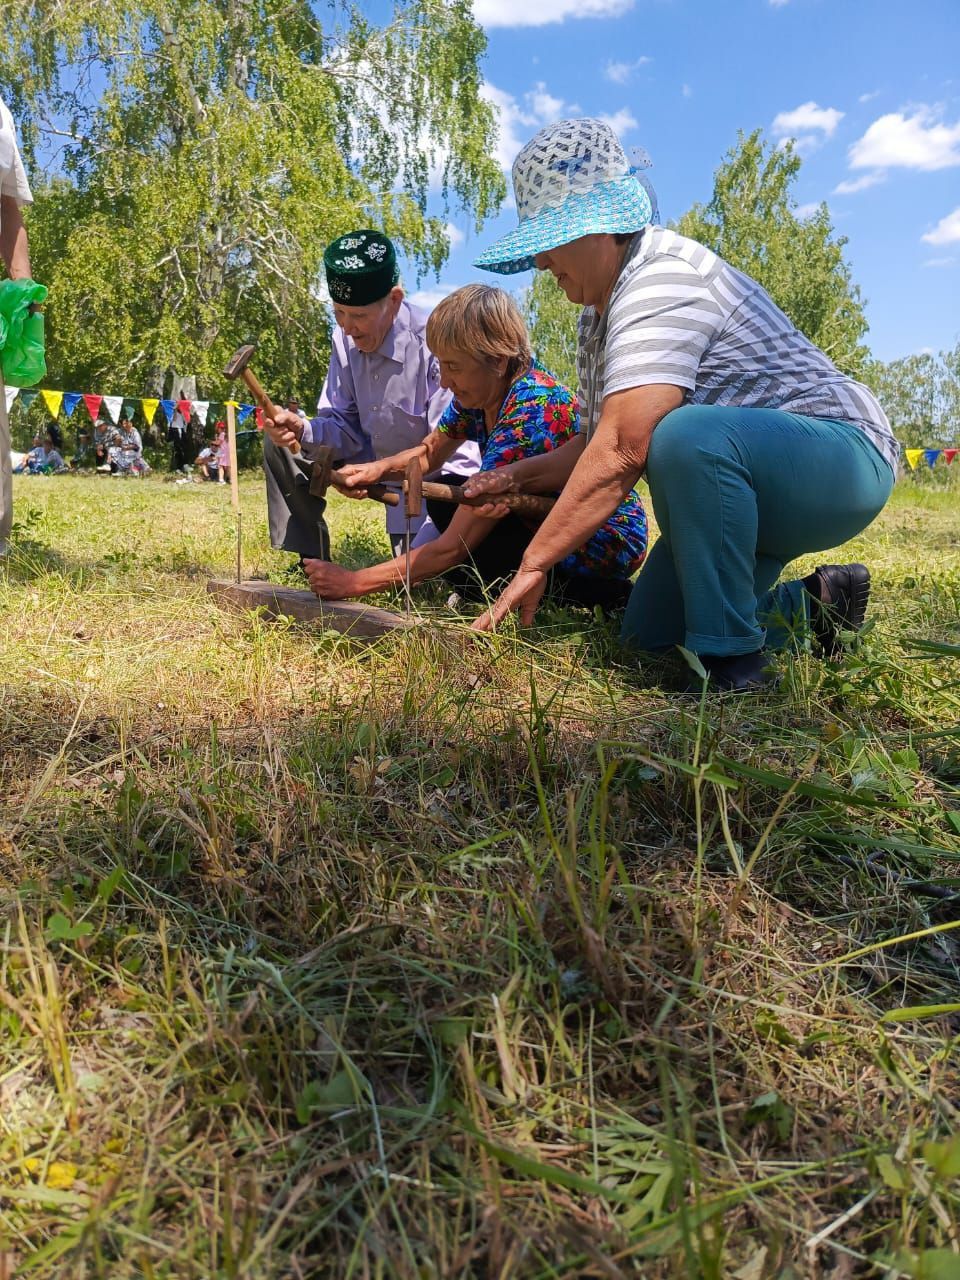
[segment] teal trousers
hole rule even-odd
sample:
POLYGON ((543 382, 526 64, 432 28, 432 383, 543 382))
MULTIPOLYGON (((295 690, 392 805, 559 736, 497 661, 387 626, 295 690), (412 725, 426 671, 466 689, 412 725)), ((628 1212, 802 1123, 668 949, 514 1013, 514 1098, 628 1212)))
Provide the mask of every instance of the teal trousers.
POLYGON ((648 458, 647 477, 660 534, 633 588, 624 616, 621 638, 633 648, 654 651, 681 644, 700 654, 727 656, 785 647, 809 619, 810 597, 799 581, 776 584, 786 564, 800 555, 836 547, 862 531, 884 507, 894 484, 893 471, 863 432, 849 423, 801 416, 777 410, 684 405, 664 417, 653 432, 648 458))

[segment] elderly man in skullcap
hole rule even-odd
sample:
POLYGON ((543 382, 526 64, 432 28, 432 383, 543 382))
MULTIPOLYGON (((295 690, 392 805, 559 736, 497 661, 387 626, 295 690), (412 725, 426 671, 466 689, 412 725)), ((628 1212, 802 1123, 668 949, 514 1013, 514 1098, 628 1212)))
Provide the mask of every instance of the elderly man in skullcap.
MULTIPOLYGON (((437 425, 451 395, 441 387, 438 362, 425 345, 426 314, 406 302, 392 242, 376 230, 357 230, 334 240, 324 252, 324 266, 335 319, 329 368, 314 417, 308 420, 292 410, 284 410, 265 428, 264 453, 271 542, 274 548, 295 552, 304 558, 329 559, 329 537, 324 517, 325 501, 309 493, 313 447, 332 446, 336 462, 350 463, 370 462, 417 446, 437 425), (303 452, 290 452, 296 441, 303 452)), ((471 474, 480 466, 477 445, 466 443, 445 463, 445 473, 461 477, 471 474)), ((401 552, 406 525, 402 506, 386 509, 387 531, 395 554, 401 552)), ((428 520, 413 529, 420 544, 435 534, 428 520)))

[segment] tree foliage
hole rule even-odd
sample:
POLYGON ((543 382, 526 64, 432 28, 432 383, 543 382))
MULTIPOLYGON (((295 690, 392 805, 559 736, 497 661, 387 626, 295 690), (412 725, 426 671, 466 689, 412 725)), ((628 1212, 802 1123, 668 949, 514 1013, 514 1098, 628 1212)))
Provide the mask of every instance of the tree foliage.
POLYGON ((391 21, 378 27, 356 10, 289 0, 17 0, 15 18, 0 23, 0 87, 18 109, 27 144, 60 145, 57 177, 39 189, 28 223, 36 277, 50 285, 51 379, 82 387, 109 381, 142 394, 170 391, 174 372, 196 374, 201 387, 216 395, 225 358, 239 342, 256 335, 260 376, 275 390, 316 387, 325 363, 329 321, 320 291, 322 251, 331 238, 359 224, 382 227, 421 270, 439 269, 448 251, 443 219, 426 212, 429 193, 481 220, 502 198, 502 176, 491 158, 494 118, 480 94, 479 60, 486 44, 466 0, 396 0, 391 21))
MULTIPOLYGON (((802 161, 790 146, 779 148, 765 146, 759 129, 748 136, 741 135, 715 174, 713 194, 708 204, 696 204, 672 226, 676 231, 708 246, 733 266, 760 282, 798 328, 845 372, 861 377, 869 354, 861 341, 867 329, 861 298, 843 254, 846 239, 835 237, 825 203, 810 218, 798 218, 792 192, 802 161)), ((573 354, 576 346, 577 311, 562 296, 552 280, 538 273, 524 301, 534 349, 560 377, 573 376, 573 354)))
POLYGON ((935 447, 960 443, 960 340, 952 350, 943 350, 938 353, 919 353, 885 363, 876 361, 868 366, 866 380, 876 393, 898 438, 905 447, 935 447))
POLYGON ((534 273, 533 283, 521 298, 522 308, 529 329, 533 351, 540 363, 569 387, 577 388, 576 358, 578 310, 569 302, 551 274, 545 270, 534 273))

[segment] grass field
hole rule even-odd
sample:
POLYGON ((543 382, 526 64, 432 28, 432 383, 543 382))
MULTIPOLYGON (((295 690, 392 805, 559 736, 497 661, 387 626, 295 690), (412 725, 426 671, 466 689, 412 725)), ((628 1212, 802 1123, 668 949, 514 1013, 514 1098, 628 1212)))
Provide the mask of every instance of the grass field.
MULTIPOLYGON (((729 1277, 960 1276, 960 909, 960 602, 960 469, 941 487, 907 478, 877 524, 838 557, 866 559, 875 573, 873 621, 858 651, 831 665, 798 655, 775 693, 737 700, 679 700, 617 649, 614 633, 585 614, 547 613, 536 632, 474 639, 453 625, 366 646, 218 610, 203 593, 207 576, 231 574, 236 548, 227 488, 68 477, 17 481, 15 549, 0 573, 0 795, 0 1277, 729 1277)), ((360 563, 383 549, 379 510, 341 501, 332 519, 339 556, 360 563)), ((244 475, 244 572, 278 575, 291 559, 268 550, 261 486, 244 475)))

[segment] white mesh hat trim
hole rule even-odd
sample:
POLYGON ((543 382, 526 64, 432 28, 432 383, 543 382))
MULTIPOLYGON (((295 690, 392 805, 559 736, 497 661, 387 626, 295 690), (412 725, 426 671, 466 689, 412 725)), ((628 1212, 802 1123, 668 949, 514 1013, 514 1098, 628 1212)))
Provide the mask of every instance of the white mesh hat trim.
POLYGON ((540 131, 517 155, 512 172, 519 217, 521 221, 535 216, 544 209, 560 207, 570 195, 588 192, 602 183, 621 178, 629 172, 629 163, 615 132, 604 122, 594 118, 579 118, 560 121, 540 131))

